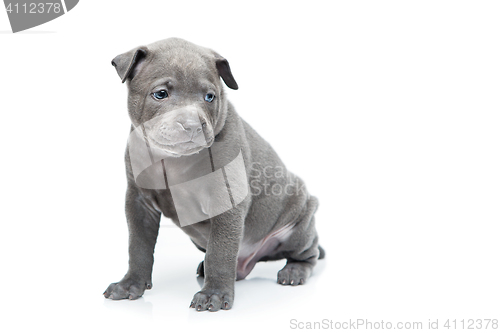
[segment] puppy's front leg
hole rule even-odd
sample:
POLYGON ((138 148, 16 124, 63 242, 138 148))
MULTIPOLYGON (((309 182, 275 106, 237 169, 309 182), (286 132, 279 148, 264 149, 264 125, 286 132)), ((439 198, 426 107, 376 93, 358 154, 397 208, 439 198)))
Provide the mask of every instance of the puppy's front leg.
POLYGON ((209 239, 204 264, 204 274, 205 278, 202 290, 195 294, 190 306, 199 311, 205 310, 214 311, 221 309, 229 310, 233 304, 237 265, 237 257, 243 230, 244 216, 243 208, 238 206, 226 212, 211 219, 211 226, 209 239))
POLYGON ((129 267, 128 271, 121 281, 115 283, 111 283, 104 293, 104 297, 112 299, 136 299, 142 296, 146 289, 152 289, 152 279, 153 253, 157 238, 161 215, 139 191, 134 184, 129 183, 126 196, 126 214, 129 232, 129 267))

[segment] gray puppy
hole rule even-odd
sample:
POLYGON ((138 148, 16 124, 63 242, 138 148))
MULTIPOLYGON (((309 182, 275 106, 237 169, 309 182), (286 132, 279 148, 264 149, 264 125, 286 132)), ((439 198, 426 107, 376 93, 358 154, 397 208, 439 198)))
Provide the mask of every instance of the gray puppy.
POLYGON ((126 196, 126 214, 129 232, 129 269, 121 281, 110 285, 104 293, 106 299, 136 299, 152 286, 153 253, 158 233, 161 214, 169 218, 189 236, 198 249, 205 253, 205 260, 199 264, 197 273, 205 279, 202 290, 195 294, 190 306, 199 311, 229 309, 233 306, 235 280, 244 279, 258 261, 287 259, 286 265, 278 273, 278 284, 297 286, 305 283, 317 261, 325 256, 323 250, 319 245, 313 217, 319 203, 314 196, 309 195, 301 179, 289 172, 270 145, 255 132, 236 112, 225 96, 220 77, 230 89, 239 89, 226 60, 213 51, 176 38, 171 38, 145 46, 138 47, 114 58, 112 62, 123 82, 128 82, 128 109, 132 124, 125 160, 128 185, 126 196), (146 145, 136 144, 141 140, 146 145))

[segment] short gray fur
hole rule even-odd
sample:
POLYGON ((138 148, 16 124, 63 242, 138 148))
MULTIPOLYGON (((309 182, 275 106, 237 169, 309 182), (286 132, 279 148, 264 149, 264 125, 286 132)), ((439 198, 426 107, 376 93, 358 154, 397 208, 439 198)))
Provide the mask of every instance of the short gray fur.
MULTIPOLYGON (((145 46, 138 47, 113 59, 113 64, 123 82, 128 82, 128 109, 132 124, 131 130, 155 117, 170 121, 187 121, 182 114, 165 118, 159 117, 187 105, 197 106, 199 120, 205 124, 203 131, 207 145, 196 147, 192 146, 186 147, 173 134, 171 142, 157 143, 171 152, 173 163, 176 157, 195 153, 210 146, 214 141, 224 145, 227 156, 217 156, 222 160, 231 160, 237 149, 242 152, 249 181, 256 187, 269 182, 283 186, 291 181, 302 189, 292 194, 267 195, 263 192, 250 194, 236 207, 210 219, 181 228, 201 251, 205 252, 205 260, 198 266, 198 272, 205 280, 201 291, 195 294, 190 306, 198 311, 209 310, 230 309, 233 305, 235 280, 244 278, 258 261, 287 259, 287 264, 278 273, 278 284, 297 285, 305 283, 318 259, 324 257, 324 251, 319 247, 314 217, 318 202, 316 198, 308 194, 301 179, 286 170, 282 162, 271 146, 254 131, 236 112, 233 106, 225 97, 221 78, 232 89, 238 88, 227 61, 211 50, 174 37, 145 46), (285 169, 285 177, 266 178, 262 170, 267 166, 285 169), (169 91, 168 99, 159 101, 152 97, 152 92, 159 84, 169 91), (208 103, 202 99, 209 90, 215 94, 214 102, 208 103)), ((162 213, 180 227, 170 190, 150 190, 137 187, 132 172, 128 148, 125 157, 128 186, 126 197, 126 214, 129 231, 129 269, 121 281, 111 284, 104 293, 106 299, 135 299, 141 297, 146 289, 152 289, 153 254, 162 213)), ((188 169, 197 166, 182 166, 188 169)))

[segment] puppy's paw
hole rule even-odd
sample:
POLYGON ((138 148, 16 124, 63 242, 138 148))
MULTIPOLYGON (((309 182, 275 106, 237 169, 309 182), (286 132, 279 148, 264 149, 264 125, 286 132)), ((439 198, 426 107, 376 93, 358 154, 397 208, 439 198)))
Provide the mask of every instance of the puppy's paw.
POLYGON ((234 297, 234 293, 230 292, 225 292, 218 290, 202 290, 194 295, 193 299, 190 306, 198 311, 203 311, 207 310, 212 311, 218 311, 219 309, 228 310, 232 308, 234 297))
POLYGON ((305 284, 306 280, 310 276, 312 269, 311 265, 309 263, 299 262, 287 263, 284 268, 278 272, 278 276, 277 281, 279 284, 296 286, 298 285, 305 284))
POLYGON ((105 298, 114 299, 112 300, 127 299, 134 300, 142 296, 146 288, 147 289, 151 289, 153 284, 149 281, 137 281, 133 279, 129 278, 124 278, 119 282, 115 283, 111 283, 103 294, 105 298))

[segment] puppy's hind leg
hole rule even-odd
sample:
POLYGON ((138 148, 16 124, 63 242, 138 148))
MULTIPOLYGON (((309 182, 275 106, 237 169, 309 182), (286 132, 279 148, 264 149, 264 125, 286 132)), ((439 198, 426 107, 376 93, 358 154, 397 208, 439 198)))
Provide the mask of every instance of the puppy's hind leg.
POLYGON ((319 254, 318 243, 317 236, 311 245, 306 251, 291 253, 287 259, 287 263, 282 270, 278 271, 278 283, 284 285, 292 285, 294 286, 304 284, 310 276, 317 261, 319 254))
POLYGON ((201 277, 202 277, 206 276, 204 274, 204 261, 201 261, 197 268, 197 275, 201 277))
MULTIPOLYGON (((285 255, 287 262, 283 269, 278 272, 278 276, 277 283, 284 285, 297 285, 304 284, 312 273, 313 269, 320 255, 320 251, 318 243, 318 236, 315 227, 314 214, 317 207, 317 201, 315 197, 311 197, 308 201, 307 205, 306 212, 293 229, 293 233, 283 246, 285 255)), ((324 250, 322 254, 324 255, 324 250)))

